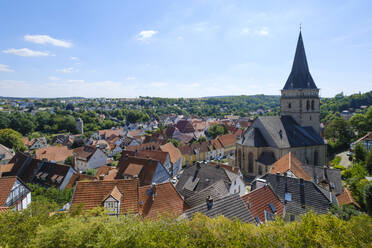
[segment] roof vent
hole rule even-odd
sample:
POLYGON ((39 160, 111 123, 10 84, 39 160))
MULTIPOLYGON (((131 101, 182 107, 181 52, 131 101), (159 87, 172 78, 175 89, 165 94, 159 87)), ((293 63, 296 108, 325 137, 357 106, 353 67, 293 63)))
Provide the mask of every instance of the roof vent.
POLYGON ((210 210, 213 206, 213 198, 210 196, 208 196, 206 200, 207 208, 207 210, 210 210))

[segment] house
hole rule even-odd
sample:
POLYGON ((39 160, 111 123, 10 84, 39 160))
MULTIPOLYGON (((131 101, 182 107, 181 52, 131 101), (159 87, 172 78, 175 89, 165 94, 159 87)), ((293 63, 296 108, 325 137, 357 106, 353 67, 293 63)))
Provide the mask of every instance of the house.
POLYGON ((28 147, 29 150, 34 150, 40 148, 46 147, 48 145, 45 137, 37 138, 32 139, 30 142, 27 137, 23 139, 25 146, 28 147))
POLYGON ((117 128, 115 129, 111 129, 99 130, 97 134, 97 138, 100 139, 105 139, 105 140, 111 136, 113 135, 118 136, 123 135, 123 128, 117 128))
POLYGON ((15 176, 11 176, 9 177, 0 177, 0 208, 7 208, 7 209, 11 208, 17 211, 19 211, 27 208, 31 202, 31 191, 20 179, 15 176))
POLYGON ((246 192, 245 185, 241 177, 231 172, 224 169, 219 166, 212 166, 207 164, 201 163, 203 164, 197 163, 198 164, 189 167, 184 170, 180 177, 178 182, 176 186, 177 191, 186 199, 198 192, 220 180, 224 181, 226 189, 230 194, 239 193, 237 194, 244 195, 246 192))
POLYGON ((215 200, 211 197, 206 198, 205 202, 184 212, 179 218, 183 219, 187 218, 188 219, 192 218, 193 215, 197 213, 201 213, 207 216, 212 218, 220 216, 223 216, 232 220, 239 220, 242 222, 249 222, 254 223, 254 219, 249 211, 247 207, 241 198, 237 193, 232 195, 228 195, 219 199, 215 200))
POLYGON ((137 157, 127 155, 129 154, 122 153, 119 163, 117 167, 117 174, 114 179, 124 179, 139 178, 139 182, 141 186, 146 185, 150 185, 153 183, 159 184, 160 183, 168 182, 171 176, 168 171, 163 165, 160 161, 149 158, 137 157))
POLYGON ((362 144, 367 151, 368 153, 372 148, 372 132, 368 132, 368 133, 356 141, 351 144, 352 147, 359 143, 362 144))
POLYGON ((179 149, 182 155, 181 162, 182 167, 189 166, 193 164, 196 160, 196 157, 192 148, 188 145, 183 145, 182 147, 181 145, 179 149))
POLYGON ((75 163, 75 168, 79 171, 85 172, 88 169, 94 169, 98 168, 102 165, 106 165, 108 156, 100 149, 96 147, 85 145, 86 146, 79 147, 74 149, 73 152, 75 163))
POLYGON ((7 164, 11 159, 14 155, 14 151, 12 149, 8 148, 5 146, 1 144, 0 145, 0 165, 3 164, 7 164))
POLYGON ((272 165, 269 173, 271 174, 275 174, 279 173, 281 175, 285 174, 290 177, 298 178, 302 178, 309 181, 312 179, 305 171, 302 166, 302 163, 298 160, 296 156, 290 152, 289 152, 277 161, 272 165))
POLYGON ((186 204, 191 208, 204 204, 207 197, 211 197, 215 200, 222 198, 230 194, 223 180, 220 180, 216 182, 203 189, 189 197, 185 199, 186 204))
POLYGON ((226 135, 221 135, 216 138, 221 144, 224 149, 224 154, 225 156, 229 155, 231 156, 235 154, 236 140, 237 142, 236 136, 233 134, 224 134, 226 135))
POLYGON ((155 218, 164 215, 180 216, 185 210, 189 209, 188 205, 184 201, 180 194, 176 190, 172 184, 168 182, 165 183, 155 184, 143 186, 139 187, 139 209, 141 217, 150 218, 155 218))
POLYGON ((264 223, 268 221, 274 220, 276 215, 279 218, 283 218, 285 214, 285 209, 284 204, 278 197, 272 189, 270 185, 264 185, 263 187, 256 189, 241 197, 243 201, 246 205, 257 224, 264 223))
POLYGON ((284 202, 286 214, 284 219, 292 221, 299 218, 299 216, 311 210, 317 213, 324 214, 328 212, 332 204, 337 204, 337 199, 332 193, 322 189, 315 184, 314 182, 296 178, 278 175, 267 174, 262 177, 253 181, 251 185, 252 190, 254 190, 263 187, 268 183, 272 189, 282 202, 284 202))
POLYGON ((60 189, 64 189, 70 180, 72 176, 75 172, 71 166, 49 162, 42 160, 35 159, 23 153, 19 152, 12 159, 8 165, 1 166, 0 170, 2 171, 2 176, 17 176, 21 180, 26 183, 36 183, 42 186, 47 187, 53 186, 60 189))
POLYGON ((181 161, 182 155, 179 149, 176 147, 170 142, 160 146, 160 150, 168 153, 170 157, 170 161, 172 165, 173 169, 173 175, 175 175, 180 171, 181 167, 181 161))
POLYGON ((42 160, 45 159, 48 161, 56 163, 64 163, 64 162, 68 157, 73 156, 73 150, 71 150, 66 146, 48 146, 50 147, 40 148, 35 150, 35 155, 36 159, 42 160))
POLYGON ((97 207, 103 207, 113 215, 132 214, 139 214, 139 202, 138 179, 121 179, 119 180, 110 180, 88 181, 78 181, 72 197, 71 206, 71 210, 81 206, 83 210, 91 210, 97 207))
POLYGON ((180 120, 176 123, 176 128, 182 133, 191 133, 195 132, 195 130, 191 122, 187 120, 182 119, 180 120))
POLYGON ((55 136, 54 136, 51 142, 52 145, 56 145, 58 144, 63 146, 67 146, 69 147, 73 144, 74 140, 74 136, 70 135, 57 135, 55 136))

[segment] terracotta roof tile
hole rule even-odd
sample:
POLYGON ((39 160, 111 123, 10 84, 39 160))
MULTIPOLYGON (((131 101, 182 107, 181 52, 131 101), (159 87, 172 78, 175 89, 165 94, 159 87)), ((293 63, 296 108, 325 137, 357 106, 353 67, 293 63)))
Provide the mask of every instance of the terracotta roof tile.
POLYGON ((305 171, 302 167, 302 163, 298 160, 296 156, 290 152, 289 152, 273 164, 270 171, 271 174, 275 174, 279 172, 282 175, 289 170, 298 178, 302 178, 306 180, 311 181, 311 178, 305 171))
POLYGON ((58 162, 65 161, 66 158, 70 156, 73 156, 73 150, 68 149, 68 147, 66 146, 48 146, 50 147, 40 148, 35 151, 36 159, 41 159, 39 160, 46 159, 49 161, 53 161, 58 162))
POLYGON ((76 188, 72 200, 72 208, 73 208, 81 204, 83 205, 83 210, 88 210, 92 209, 96 207, 102 207, 103 203, 102 201, 105 196, 110 194, 116 186, 122 195, 120 206, 120 214, 133 213, 138 213, 139 211, 138 206, 139 202, 138 191, 138 179, 121 179, 119 180, 111 180, 89 181, 81 181, 77 182, 76 188))
POLYGON ((360 208, 360 205, 356 202, 355 201, 352 196, 351 192, 346 188, 344 188, 344 192, 337 196, 337 200, 340 206, 341 205, 345 205, 352 204, 359 208, 360 208))
POLYGON ((168 183, 155 184, 155 196, 153 201, 151 189, 152 185, 145 186, 139 187, 140 212, 143 217, 150 218, 154 218, 163 214, 168 214, 178 216, 188 209, 188 207, 182 198, 175 189, 171 183, 167 182, 168 183))
POLYGON ((283 217, 284 204, 280 201, 276 194, 273 191, 269 185, 265 185, 267 186, 262 187, 251 192, 241 197, 244 203, 245 203, 254 219, 258 216, 261 222, 265 222, 265 210, 272 214, 274 214, 272 210, 269 205, 270 203, 275 207, 276 213, 279 217, 283 217))
POLYGON ((89 146, 85 145, 86 146, 79 147, 74 149, 73 151, 74 155, 75 155, 79 158, 83 158, 84 159, 89 160, 92 155, 94 154, 97 149, 97 148, 93 146, 89 146))
POLYGON ((139 151, 136 155, 136 157, 148 158, 159 161, 163 164, 164 164, 168 156, 168 154, 167 152, 163 152, 158 150, 141 150, 143 151, 139 151))
POLYGON ((129 164, 125 170, 124 173, 124 175, 129 175, 134 177, 138 177, 138 176, 143 168, 143 165, 140 164, 130 163, 129 164))
POLYGON ((167 143, 167 144, 160 146, 160 149, 164 152, 168 152, 170 157, 171 163, 173 164, 177 162, 182 156, 182 155, 179 149, 176 147, 170 142, 167 143))
POLYGON ((8 212, 9 208, 7 207, 0 207, 0 214, 3 213, 4 213, 8 212))
POLYGON ((217 139, 219 140, 223 147, 224 147, 228 146, 233 145, 235 144, 237 139, 236 139, 235 135, 231 134, 226 134, 224 135, 218 136, 217 139))
POLYGON ((0 206, 4 206, 10 193, 13 186, 18 177, 14 176, 11 176, 9 177, 1 177, 0 180, 0 206))

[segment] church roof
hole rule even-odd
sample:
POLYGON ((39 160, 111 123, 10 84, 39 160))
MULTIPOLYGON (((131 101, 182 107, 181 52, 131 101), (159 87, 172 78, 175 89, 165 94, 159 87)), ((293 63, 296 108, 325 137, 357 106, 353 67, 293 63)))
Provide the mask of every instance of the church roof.
POLYGON ((284 89, 317 89, 317 87, 310 73, 307 61, 301 32, 300 32, 297 44, 295 55, 291 72, 284 87, 284 89))
MULTIPOLYGON (((252 136, 252 130, 247 130, 243 136, 240 142, 244 145, 257 147, 261 147, 260 142, 266 142, 268 147, 282 148, 310 146, 323 145, 324 143, 323 139, 316 132, 312 127, 302 127, 290 116, 266 116, 262 117, 258 117, 250 128, 251 129, 258 129, 262 137, 262 141, 255 140, 260 136, 256 135, 252 136)), ((253 132, 259 133, 257 130, 253 132)))
POLYGON ((250 128, 243 134, 242 139, 241 139, 237 142, 243 145, 258 147, 268 147, 268 145, 265 139, 258 128, 253 127, 251 128, 250 128))

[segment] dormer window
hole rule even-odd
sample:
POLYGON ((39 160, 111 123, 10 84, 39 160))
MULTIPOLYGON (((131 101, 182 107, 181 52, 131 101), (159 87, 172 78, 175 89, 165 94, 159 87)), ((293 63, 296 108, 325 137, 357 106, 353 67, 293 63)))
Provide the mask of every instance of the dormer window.
POLYGON ((104 197, 103 202, 104 208, 108 211, 110 215, 116 215, 120 214, 120 206, 122 195, 116 185, 111 192, 106 196, 104 197))

